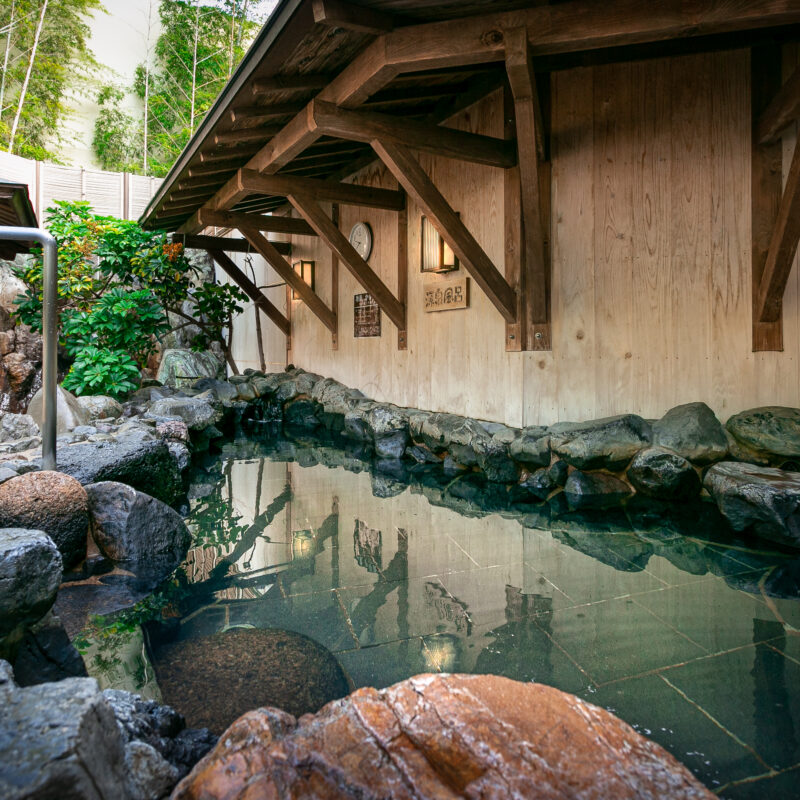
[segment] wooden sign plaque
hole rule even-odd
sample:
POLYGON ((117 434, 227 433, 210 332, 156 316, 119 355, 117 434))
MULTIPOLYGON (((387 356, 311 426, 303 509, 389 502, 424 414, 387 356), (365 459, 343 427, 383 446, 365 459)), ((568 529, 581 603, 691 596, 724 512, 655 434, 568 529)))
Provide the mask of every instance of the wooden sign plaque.
POLYGON ((444 280, 424 283, 424 312, 430 312, 469 308, 469 277, 464 276, 453 280, 444 280))
POLYGON ((380 337, 381 333, 381 323, 380 308, 377 303, 369 293, 362 293, 354 295, 354 338, 376 337, 380 337))

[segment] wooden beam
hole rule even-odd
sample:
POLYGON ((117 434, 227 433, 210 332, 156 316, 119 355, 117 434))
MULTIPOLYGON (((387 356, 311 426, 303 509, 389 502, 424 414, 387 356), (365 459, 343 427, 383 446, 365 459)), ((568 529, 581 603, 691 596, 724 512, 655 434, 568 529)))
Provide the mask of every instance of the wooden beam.
POLYGON ((342 0, 313 0, 312 7, 315 22, 322 25, 365 33, 378 35, 392 30, 394 26, 393 17, 389 14, 366 7, 351 4, 342 0))
POLYGON ((312 236, 317 235, 313 228, 304 220, 272 215, 250 214, 216 210, 200 209, 198 213, 198 218, 204 227, 218 227, 236 229, 241 226, 252 227, 259 231, 275 233, 312 236))
POLYGON ((397 226, 396 230, 397 240, 397 301, 402 304, 406 310, 406 325, 404 329, 398 329, 397 336, 397 344, 398 350, 406 350, 408 346, 407 325, 408 319, 408 206, 402 210, 397 212, 397 226))
POLYGON ((209 250, 208 252, 221 268, 250 298, 255 304, 286 336, 290 336, 291 328, 289 321, 237 265, 222 250, 209 250))
POLYGON ((515 293, 413 156, 407 149, 402 146, 376 140, 371 145, 398 181, 415 200, 427 216, 504 318, 509 322, 517 321, 517 302, 515 293))
POLYGON ((406 310, 380 278, 356 251, 347 239, 314 199, 306 195, 291 195, 287 196, 292 205, 296 208, 355 278, 373 298, 399 330, 405 330, 406 310))
POLYGON ((221 175, 229 172, 236 167, 232 165, 228 166, 224 165, 194 166, 190 167, 187 172, 190 178, 214 175, 221 175))
MULTIPOLYGON (((322 88, 316 98, 344 108, 357 107, 403 72, 411 73, 440 68, 503 61, 505 52, 502 30, 518 27, 526 27, 531 47, 536 56, 652 42, 681 37, 707 35, 800 22, 800 8, 796 0, 752 0, 723 3, 718 0, 660 0, 657 10, 640 0, 617 0, 612 8, 595 0, 572 0, 567 2, 462 19, 401 27, 376 39, 333 79, 308 88, 322 88)), ((309 124, 305 109, 246 163, 246 167, 267 174, 275 173, 319 137, 319 132, 309 124)), ((232 207, 242 196, 235 191, 235 184, 226 185, 205 205, 210 208, 232 207)), ((253 88, 270 92, 287 90, 286 79, 270 79, 253 88)), ((192 217, 181 230, 196 230, 196 221, 192 217)))
POLYGON ((247 157, 252 151, 252 147, 246 147, 237 151, 233 149, 220 151, 202 152, 199 155, 200 162, 204 164, 217 164, 223 162, 230 162, 230 168, 236 168, 236 163, 247 157))
POLYGON ((331 311, 311 288, 294 270, 278 251, 277 246, 280 243, 270 242, 255 228, 244 227, 239 230, 256 251, 260 253, 290 288, 294 290, 306 304, 309 309, 314 313, 331 332, 337 332, 337 322, 336 315, 331 311))
POLYGON ((480 135, 375 112, 353 111, 339 108, 332 104, 322 101, 313 101, 311 111, 315 124, 327 136, 368 143, 376 139, 401 145, 442 156, 503 168, 516 165, 516 150, 513 143, 485 135, 480 135))
MULTIPOLYGON (((544 132, 538 94, 530 54, 526 30, 522 27, 504 31, 506 46, 506 66, 513 100, 519 167, 522 238, 523 247, 520 262, 521 267, 519 285, 520 302, 521 346, 527 350, 551 350, 550 319, 550 267, 545 254, 540 183, 541 179, 539 165, 544 156, 544 132)), ((517 213, 511 209, 506 209, 505 213, 517 213)))
POLYGON ((764 268, 761 276, 754 309, 758 321, 762 323, 773 323, 781 321, 782 309, 782 301, 800 238, 800 147, 795 145, 792 161, 783 193, 764 268))
POLYGON ((273 136, 277 131, 276 127, 268 128, 253 127, 219 132, 214 134, 213 139, 215 144, 224 146, 228 145, 246 143, 256 143, 267 140, 273 136))
POLYGON ((333 76, 327 73, 309 73, 304 75, 292 76, 277 76, 253 81, 251 88, 253 94, 257 96, 290 91, 302 91, 318 90, 326 86, 331 80, 333 76))
MULTIPOLYGON (((781 318, 770 322, 761 321, 761 309, 759 305, 762 283, 783 194, 782 169, 782 146, 780 142, 759 146, 754 142, 751 148, 751 258, 752 336, 754 352, 783 350, 783 327, 781 318)), ((781 86, 781 50, 771 46, 752 47, 751 56, 751 109, 754 135, 757 121, 781 86)))
POLYGON ((286 196, 290 194, 299 195, 309 195, 320 201, 330 201, 342 204, 362 206, 392 210, 401 210, 405 205, 405 196, 403 192, 316 179, 281 175, 262 175, 251 170, 242 169, 240 173, 240 185, 245 194, 260 194, 286 196))
POLYGON ((759 144, 763 145, 776 141, 783 130, 792 122, 800 118, 800 67, 798 67, 784 84, 758 120, 755 137, 759 144))
POLYGON ((235 107, 229 110, 228 115, 230 123, 252 122, 250 123, 262 122, 277 117, 289 115, 295 115, 301 111, 305 106, 306 102, 289 102, 265 106, 251 106, 235 107))
MULTIPOLYGON (((172 238, 174 242, 182 242, 187 249, 219 250, 225 252, 235 252, 252 253, 253 247, 247 239, 175 233, 172 238)), ((283 255, 291 255, 291 244, 287 242, 271 242, 276 251, 283 255)))

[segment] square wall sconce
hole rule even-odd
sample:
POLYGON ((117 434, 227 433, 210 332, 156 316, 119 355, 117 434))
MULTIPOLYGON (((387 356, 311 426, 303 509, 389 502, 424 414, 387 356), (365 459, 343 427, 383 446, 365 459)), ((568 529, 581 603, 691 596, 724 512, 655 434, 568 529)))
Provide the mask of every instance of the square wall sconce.
POLYGON ((457 270, 460 264, 453 251, 441 236, 427 217, 423 215, 421 219, 421 272, 445 273, 457 270))
MULTIPOLYGON (((315 261, 308 261, 303 260, 292 263, 293 269, 312 290, 315 290, 315 261)), ((292 290, 292 300, 296 301, 301 299, 299 294, 292 290)))

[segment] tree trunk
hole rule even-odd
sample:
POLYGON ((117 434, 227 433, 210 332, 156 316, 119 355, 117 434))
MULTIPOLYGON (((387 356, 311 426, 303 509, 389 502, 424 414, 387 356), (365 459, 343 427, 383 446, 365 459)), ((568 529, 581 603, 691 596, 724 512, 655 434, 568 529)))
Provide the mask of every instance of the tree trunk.
POLYGON ((9 139, 8 152, 13 152, 14 141, 26 95, 29 82, 38 47, 44 20, 49 0, 44 0, 40 17, 37 26, 25 77, 21 91, 16 114, 13 122, 9 139))

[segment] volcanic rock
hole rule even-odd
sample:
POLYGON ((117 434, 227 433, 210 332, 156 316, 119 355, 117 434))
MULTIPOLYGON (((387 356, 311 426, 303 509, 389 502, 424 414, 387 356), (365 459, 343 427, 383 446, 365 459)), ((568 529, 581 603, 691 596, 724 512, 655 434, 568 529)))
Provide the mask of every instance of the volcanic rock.
POLYGON ((8 528, 23 528, 43 530, 55 543, 61 553, 65 567, 70 567, 85 557, 88 528, 88 501, 85 490, 76 479, 55 471, 37 471, 16 477, 0 484, 0 526, 8 528))
POLYGON ((171 800, 242 800, 259 797, 361 798, 365 800, 400 798, 517 797, 660 800, 715 798, 675 758, 608 712, 549 686, 513 681, 493 675, 421 675, 380 691, 367 687, 298 721, 274 709, 262 708, 240 717, 221 738, 217 746, 176 788, 171 800))

